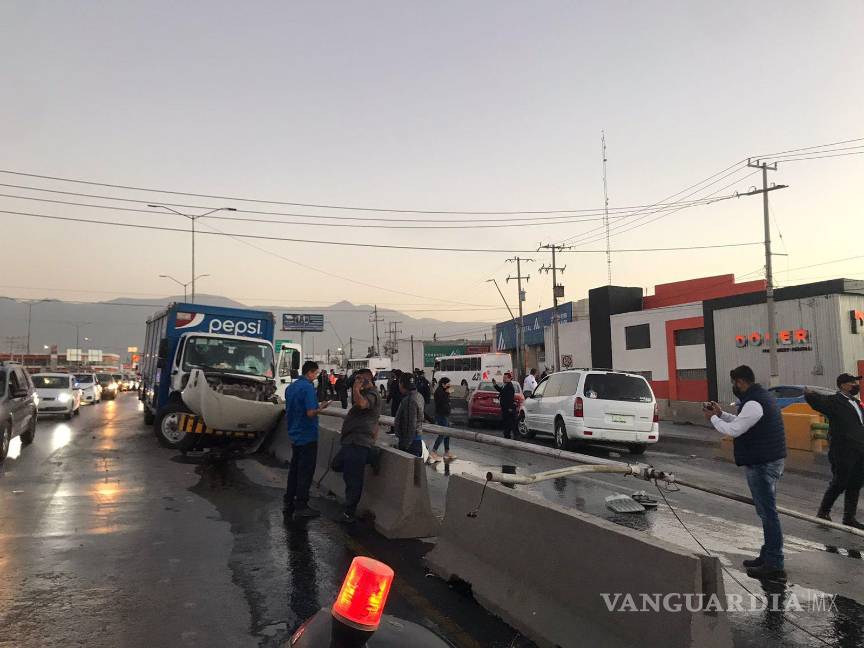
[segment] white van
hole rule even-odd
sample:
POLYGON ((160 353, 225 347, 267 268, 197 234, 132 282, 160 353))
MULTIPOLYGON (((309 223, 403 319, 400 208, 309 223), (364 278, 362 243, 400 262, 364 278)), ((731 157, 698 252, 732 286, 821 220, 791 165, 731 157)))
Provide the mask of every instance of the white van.
POLYGON ((556 449, 568 449, 577 443, 592 442, 626 446, 632 454, 643 454, 648 446, 659 440, 659 422, 657 402, 649 384, 641 375, 596 369, 575 369, 554 373, 542 381, 532 395, 525 401, 519 427, 520 435, 530 437, 537 433, 553 435, 556 449))

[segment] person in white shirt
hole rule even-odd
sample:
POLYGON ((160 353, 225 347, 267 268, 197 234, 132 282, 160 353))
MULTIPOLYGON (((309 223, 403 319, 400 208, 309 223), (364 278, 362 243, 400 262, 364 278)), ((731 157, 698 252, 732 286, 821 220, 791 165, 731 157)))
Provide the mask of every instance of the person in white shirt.
POLYGON ((781 411, 773 395, 756 382, 754 373, 750 367, 741 365, 730 372, 734 394, 739 402, 737 415, 724 412, 718 403, 712 401, 704 405, 705 417, 717 431, 732 438, 736 465, 745 467, 747 480, 756 511, 762 522, 764 541, 758 558, 743 561, 748 575, 754 578, 783 580, 786 576, 784 562, 782 531, 776 505, 776 486, 783 472, 787 448, 781 411))
POLYGON ((529 373, 525 378, 523 382, 523 386, 522 388, 523 394, 527 399, 531 395, 536 388, 538 383, 536 378, 537 368, 532 368, 529 373))

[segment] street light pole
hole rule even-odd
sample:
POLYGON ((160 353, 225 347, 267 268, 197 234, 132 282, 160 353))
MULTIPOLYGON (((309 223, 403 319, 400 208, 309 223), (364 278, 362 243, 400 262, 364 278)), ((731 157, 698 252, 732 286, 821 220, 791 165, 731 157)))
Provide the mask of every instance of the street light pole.
MULTIPOLYGON (((179 285, 183 287, 184 293, 184 303, 187 299, 187 288, 192 282, 196 279, 212 276, 208 274, 202 274, 195 277, 194 276, 192 281, 184 283, 169 275, 159 275, 160 278, 165 278, 175 282, 179 285)), ((194 292, 193 294, 193 304, 194 302, 194 292)))
POLYGON ((197 220, 219 211, 238 211, 234 208, 230 207, 225 207, 215 208, 201 214, 186 214, 166 205, 152 204, 148 204, 148 207, 156 209, 163 209, 172 213, 188 218, 191 222, 191 234, 192 238, 191 243, 191 298, 190 303, 195 303, 195 282, 196 278, 195 271, 195 224, 197 220))

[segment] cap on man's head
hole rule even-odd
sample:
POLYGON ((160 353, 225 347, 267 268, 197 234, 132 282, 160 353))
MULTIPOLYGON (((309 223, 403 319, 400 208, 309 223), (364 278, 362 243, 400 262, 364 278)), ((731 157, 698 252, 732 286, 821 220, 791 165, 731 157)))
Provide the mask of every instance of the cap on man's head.
POLYGON ((836 382, 837 386, 839 387, 844 384, 860 381, 862 377, 860 376, 854 376, 848 373, 844 373, 839 375, 836 382))
POLYGON ((448 377, 444 376, 446 377, 442 377, 439 382, 443 385, 449 384, 451 381, 448 377))

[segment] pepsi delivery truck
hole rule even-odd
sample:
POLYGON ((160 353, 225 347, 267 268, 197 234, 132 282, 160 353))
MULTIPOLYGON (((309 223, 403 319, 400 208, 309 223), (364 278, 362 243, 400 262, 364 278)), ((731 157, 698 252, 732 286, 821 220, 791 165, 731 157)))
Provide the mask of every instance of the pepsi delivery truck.
POLYGON ((155 435, 161 444, 184 452, 228 447, 254 451, 277 424, 284 408, 276 394, 275 357, 273 345, 275 317, 271 312, 184 303, 174 303, 147 319, 145 341, 140 366, 142 381, 139 397, 143 403, 145 424, 153 426, 155 435))

